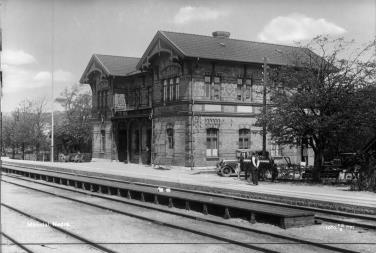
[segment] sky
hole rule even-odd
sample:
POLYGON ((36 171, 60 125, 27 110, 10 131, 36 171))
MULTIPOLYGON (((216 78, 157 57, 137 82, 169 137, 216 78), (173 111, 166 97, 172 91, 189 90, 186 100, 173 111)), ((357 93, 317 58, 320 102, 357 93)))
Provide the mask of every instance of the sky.
MULTIPOLYGON (((1 66, 3 73, 3 86, 2 109, 6 113, 14 110, 21 101, 27 99, 31 100, 44 98, 51 101, 52 96, 56 99, 65 88, 77 84, 93 53, 127 56, 141 57, 157 31, 160 30, 209 35, 214 31, 221 30, 230 31, 231 38, 283 44, 292 44, 299 41, 306 41, 319 34, 328 34, 334 36, 343 36, 347 39, 353 39, 358 43, 365 43, 375 38, 376 28, 376 1, 372 0, 283 0, 238 0, 226 1, 222 0, 206 1, 162 0, 155 1, 149 0, 83 0, 79 1, 69 0, 3 0, 1 8, 1 24, 3 32, 3 43, 1 59, 1 66), (53 90, 51 78, 52 71, 54 77, 53 90)), ((84 85, 83 89, 88 89, 88 85, 84 85)))

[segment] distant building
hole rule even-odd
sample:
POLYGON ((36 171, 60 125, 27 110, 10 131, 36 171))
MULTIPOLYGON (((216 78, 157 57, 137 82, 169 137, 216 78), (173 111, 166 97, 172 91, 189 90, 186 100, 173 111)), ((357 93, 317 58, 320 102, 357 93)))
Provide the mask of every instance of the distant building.
MULTIPOLYGON (((269 66, 293 64, 292 59, 282 56, 298 52, 299 48, 287 46, 231 39, 229 32, 215 32, 210 36, 158 31, 141 58, 124 57, 94 54, 82 76, 80 82, 89 84, 92 90, 93 98, 92 120, 93 124, 93 157, 136 163, 151 163, 184 166, 212 166, 222 159, 234 159, 236 149, 251 149, 256 151, 262 149, 262 138, 260 127, 255 127, 256 115, 262 111, 263 93, 263 58, 267 57, 269 66)), ((268 135, 267 142, 267 150, 272 156, 289 155, 293 162, 307 161, 313 165, 313 158, 307 150, 300 147, 281 147, 274 144, 268 135)))

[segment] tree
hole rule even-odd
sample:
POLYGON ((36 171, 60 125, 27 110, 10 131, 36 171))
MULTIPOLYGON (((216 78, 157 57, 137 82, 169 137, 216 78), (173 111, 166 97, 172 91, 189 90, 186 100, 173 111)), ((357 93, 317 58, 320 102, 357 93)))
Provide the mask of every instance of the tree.
POLYGON ((61 143, 63 147, 63 152, 68 153, 77 151, 86 152, 91 152, 91 126, 90 122, 91 110, 91 94, 88 92, 82 92, 78 86, 74 84, 70 89, 66 89, 62 92, 61 97, 58 101, 64 107, 64 111, 61 121, 57 122, 55 134, 56 141, 61 143))
POLYGON ((347 136, 358 136, 367 132, 371 123, 375 125, 370 119, 375 119, 376 99, 365 99, 368 91, 374 88, 376 78, 375 41, 360 50, 350 51, 352 44, 341 38, 332 40, 321 36, 315 38, 305 47, 300 46, 296 52, 286 56, 294 59, 294 66, 275 67, 269 69, 269 81, 267 86, 272 105, 268 107, 265 115, 259 115, 257 123, 261 125, 265 123, 274 140, 278 143, 292 145, 301 144, 303 139, 307 140, 308 145, 314 152, 315 157, 314 164, 314 179, 318 180, 325 156, 333 152, 333 146, 343 145, 343 139, 347 136), (369 111, 371 107, 373 111, 369 111))
POLYGON ((25 159, 25 151, 28 150, 34 152, 38 155, 40 149, 46 146, 47 139, 46 138, 46 122, 44 116, 45 104, 45 100, 43 99, 30 100, 26 99, 19 104, 17 109, 10 114, 3 117, 3 138, 4 148, 12 148, 12 157, 14 158, 16 151, 16 149, 21 148, 22 159, 25 159))

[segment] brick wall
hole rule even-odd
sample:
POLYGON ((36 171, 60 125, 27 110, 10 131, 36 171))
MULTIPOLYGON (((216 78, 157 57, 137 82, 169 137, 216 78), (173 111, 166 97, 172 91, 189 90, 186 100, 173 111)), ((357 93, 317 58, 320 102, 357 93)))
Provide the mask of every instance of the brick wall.
POLYGON ((111 121, 106 121, 102 124, 101 122, 94 122, 93 125, 93 131, 92 148, 93 158, 96 158, 111 159, 112 151, 112 125, 111 121), (105 148, 104 152, 102 152, 101 147, 102 140, 100 139, 102 138, 101 131, 105 131, 105 148))
POLYGON ((166 117, 156 118, 154 121, 153 132, 152 151, 155 155, 155 164, 168 164, 173 165, 184 166, 185 164, 186 149, 185 145, 186 141, 186 124, 188 117, 175 117, 166 117), (166 131, 168 127, 173 129, 174 148, 169 150, 168 144, 168 140, 166 131))

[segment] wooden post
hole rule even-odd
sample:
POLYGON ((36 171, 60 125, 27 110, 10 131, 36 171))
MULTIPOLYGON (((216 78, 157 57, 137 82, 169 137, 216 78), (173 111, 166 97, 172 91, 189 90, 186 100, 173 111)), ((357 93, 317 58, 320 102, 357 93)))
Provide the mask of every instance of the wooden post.
POLYGON ((158 197, 157 195, 154 195, 154 204, 159 204, 158 197))
POLYGON ((127 190, 127 198, 129 199, 133 198, 131 196, 131 194, 130 190, 127 190))
POLYGON ((145 197, 143 192, 141 192, 141 201, 144 202, 145 202, 145 197))
POLYGON ((255 217, 255 213, 252 212, 251 215, 250 219, 250 223, 252 224, 256 223, 255 217))
POLYGON ((190 205, 188 200, 186 200, 185 203, 185 208, 186 210, 190 210, 190 205))
POLYGON ((127 129, 126 133, 127 137, 126 136, 127 140, 126 146, 127 154, 127 162, 129 165, 130 161, 130 153, 131 147, 130 149, 131 142, 130 135, 131 137, 130 132, 130 123, 127 122, 126 125, 127 123, 127 129))
POLYGON ((204 202, 203 207, 203 214, 206 215, 208 214, 208 211, 207 206, 204 202))
POLYGON ((226 207, 225 210, 224 218, 226 219, 230 219, 231 218, 230 213, 228 207, 226 207))
POLYGON ((173 204, 172 198, 170 196, 169 201, 168 207, 170 208, 174 207, 173 204))
POLYGON ((139 152, 139 164, 142 164, 142 125, 140 120, 139 123, 139 129, 138 127, 139 131, 138 129, 139 133, 139 148, 138 146, 139 152))

